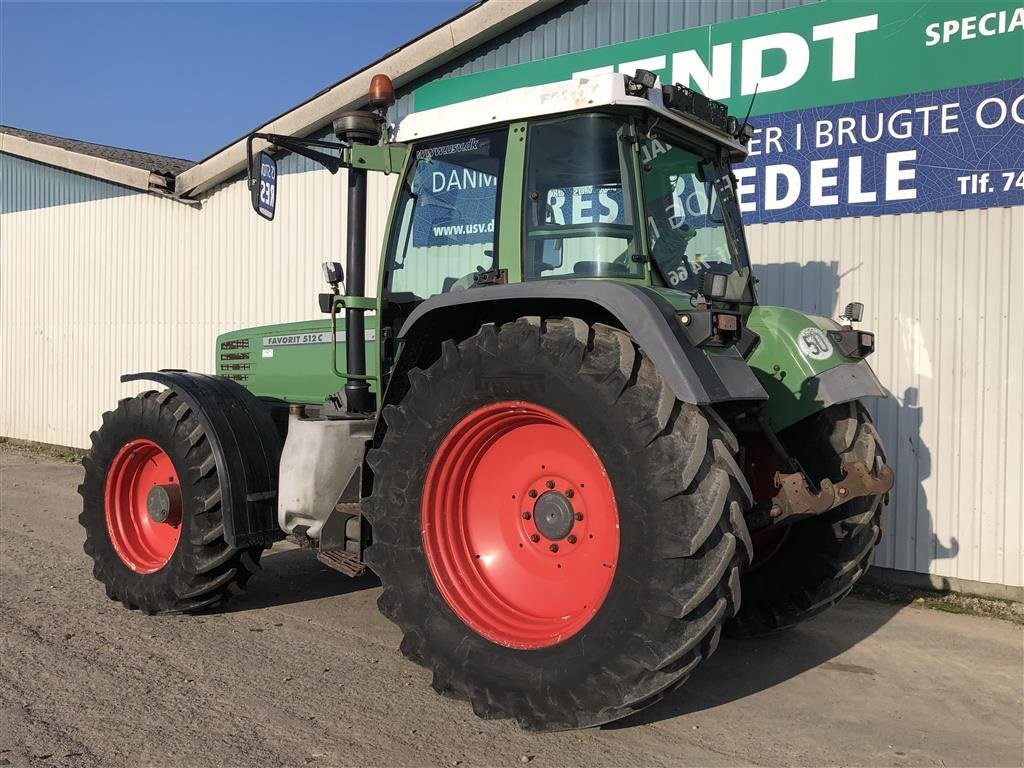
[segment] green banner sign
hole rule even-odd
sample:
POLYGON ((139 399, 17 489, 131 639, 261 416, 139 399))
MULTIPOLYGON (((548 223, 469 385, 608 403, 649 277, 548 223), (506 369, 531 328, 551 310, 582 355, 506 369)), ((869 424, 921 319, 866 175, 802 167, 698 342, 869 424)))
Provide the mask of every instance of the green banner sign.
POLYGON ((688 85, 728 104, 734 113, 745 113, 755 87, 759 86, 753 113, 758 115, 1024 78, 1024 6, 1003 0, 971 0, 862 2, 827 0, 813 5, 685 30, 471 75, 435 81, 414 91, 414 107, 419 111, 526 86, 558 81, 589 73, 648 69, 658 74, 662 81, 688 85))

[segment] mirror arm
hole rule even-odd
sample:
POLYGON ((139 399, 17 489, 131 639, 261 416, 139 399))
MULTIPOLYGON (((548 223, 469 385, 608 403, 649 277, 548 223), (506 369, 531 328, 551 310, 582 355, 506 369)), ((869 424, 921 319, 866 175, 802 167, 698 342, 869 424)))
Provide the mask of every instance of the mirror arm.
POLYGON ((252 175, 252 144, 254 139, 263 139, 276 146, 287 151, 303 156, 318 163, 334 174, 341 168, 349 165, 341 157, 328 154, 311 148, 315 147, 327 149, 336 149, 343 153, 347 146, 340 143, 309 139, 300 139, 293 137, 269 133, 253 133, 248 136, 246 144, 247 156, 247 174, 248 184, 251 189, 254 182, 252 175))
POLYGON ((247 188, 251 190, 255 184, 255 180, 253 176, 253 154, 252 149, 253 141, 256 136, 255 134, 250 134, 246 140, 246 156, 247 184, 247 188))

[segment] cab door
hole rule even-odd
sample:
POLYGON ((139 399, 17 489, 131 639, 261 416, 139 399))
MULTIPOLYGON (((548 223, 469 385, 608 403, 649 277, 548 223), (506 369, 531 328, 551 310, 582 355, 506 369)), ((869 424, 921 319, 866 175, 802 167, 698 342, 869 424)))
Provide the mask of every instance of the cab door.
POLYGON ((415 146, 402 182, 385 259, 383 282, 383 299, 403 304, 416 303, 438 294, 464 290, 486 280, 497 271, 500 259, 498 238, 500 193, 508 135, 508 126, 504 126, 415 146))

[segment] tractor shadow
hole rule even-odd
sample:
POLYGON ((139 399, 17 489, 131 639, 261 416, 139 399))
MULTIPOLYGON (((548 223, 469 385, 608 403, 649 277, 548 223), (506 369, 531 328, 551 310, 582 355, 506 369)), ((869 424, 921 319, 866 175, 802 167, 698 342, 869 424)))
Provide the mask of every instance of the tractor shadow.
MULTIPOLYGON (((886 447, 889 462, 896 472, 896 484, 892 490, 883 539, 876 552, 875 563, 887 568, 922 573, 934 571, 936 561, 958 557, 960 546, 955 534, 940 538, 936 523, 935 501, 927 495, 933 468, 933 455, 927 440, 935 436, 937 392, 931 382, 935 375, 932 355, 936 342, 927 335, 917 317, 902 318, 897 338, 881 338, 878 355, 886 355, 885 349, 898 350, 895 358, 889 353, 889 360, 868 357, 868 361, 877 372, 881 364, 887 369, 880 374, 889 396, 881 399, 867 398, 865 404, 886 447)), ((846 303, 863 297, 858 281, 859 263, 842 270, 839 261, 782 262, 754 265, 760 303, 794 308, 809 314, 835 318, 846 303)), ((879 313, 879 308, 868 306, 864 327, 871 330, 871 312, 879 313)), ((947 516, 956 513, 947 507, 945 528, 953 527, 947 516)), ((800 396, 816 397, 816 393, 809 391, 800 396)))
POLYGON ((627 718, 602 727, 609 730, 647 725, 710 709, 751 696, 820 666, 840 663, 833 660, 877 631, 913 600, 913 596, 901 597, 897 603, 862 599, 854 596, 814 618, 792 629, 755 639, 723 639, 712 657, 697 668, 687 682, 654 705, 627 718))
POLYGON ((229 613, 294 604, 352 593, 380 586, 380 581, 373 573, 368 573, 356 578, 349 577, 330 568, 317 560, 314 551, 307 549, 302 549, 286 543, 279 543, 263 555, 260 562, 261 571, 256 574, 245 592, 232 598, 223 608, 213 610, 218 613, 229 613))

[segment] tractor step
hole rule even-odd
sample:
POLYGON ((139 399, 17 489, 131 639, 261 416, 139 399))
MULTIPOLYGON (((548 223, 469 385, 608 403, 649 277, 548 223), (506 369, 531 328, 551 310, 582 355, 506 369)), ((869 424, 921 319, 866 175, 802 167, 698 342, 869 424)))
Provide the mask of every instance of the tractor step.
POLYGON ((367 568, 360 560, 358 555, 343 548, 335 549, 318 549, 317 554, 317 559, 326 565, 350 577, 356 577, 364 574, 367 568))

